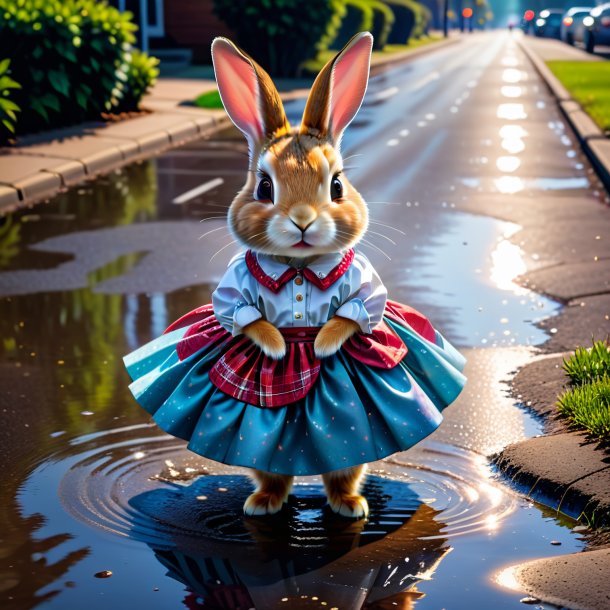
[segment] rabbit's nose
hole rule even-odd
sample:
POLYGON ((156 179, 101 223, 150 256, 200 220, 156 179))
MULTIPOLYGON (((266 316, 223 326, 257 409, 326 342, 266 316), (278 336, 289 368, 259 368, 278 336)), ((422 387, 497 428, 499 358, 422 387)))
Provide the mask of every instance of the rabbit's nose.
POLYGON ((289 217, 292 222, 304 232, 317 218, 317 212, 313 206, 306 204, 299 204, 291 208, 288 214, 289 217))

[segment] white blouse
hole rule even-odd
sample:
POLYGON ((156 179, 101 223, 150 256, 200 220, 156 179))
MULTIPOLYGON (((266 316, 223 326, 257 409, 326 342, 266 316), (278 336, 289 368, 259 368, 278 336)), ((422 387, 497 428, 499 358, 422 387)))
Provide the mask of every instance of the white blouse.
MULTIPOLYGON (((324 290, 315 285, 302 274, 286 282, 276 293, 260 283, 251 273, 247 266, 244 253, 240 253, 231 260, 224 275, 212 296, 212 302, 215 315, 221 325, 234 335, 240 334, 245 326, 262 317, 277 327, 319 327, 335 315, 351 319, 358 323, 362 332, 369 333, 381 321, 387 298, 387 291, 368 259, 357 251, 352 263, 344 274, 324 290)), ((342 260, 346 252, 318 256, 308 267, 317 277, 324 279, 342 260)), ((290 266, 277 260, 271 255, 255 254, 257 261, 264 273, 274 280, 279 279, 290 266)))

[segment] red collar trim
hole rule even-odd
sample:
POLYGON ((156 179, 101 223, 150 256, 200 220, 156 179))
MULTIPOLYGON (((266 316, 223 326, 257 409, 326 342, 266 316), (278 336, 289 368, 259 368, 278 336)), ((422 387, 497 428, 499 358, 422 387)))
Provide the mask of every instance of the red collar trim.
MULTIPOLYGON (((281 287, 298 275, 300 271, 293 267, 288 268, 278 279, 274 279, 265 273, 253 252, 248 249, 245 259, 248 269, 258 282, 270 290, 274 293, 278 293, 281 287)), ((354 249, 350 249, 339 263, 323 278, 318 277, 312 270, 306 267, 301 271, 305 278, 320 289, 325 290, 337 281, 341 276, 345 274, 353 262, 355 255, 354 249)))

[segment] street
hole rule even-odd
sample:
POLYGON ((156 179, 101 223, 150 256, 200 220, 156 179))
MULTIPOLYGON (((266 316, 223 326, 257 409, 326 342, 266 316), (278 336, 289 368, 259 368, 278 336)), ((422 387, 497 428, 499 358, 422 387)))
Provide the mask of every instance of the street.
MULTIPOLYGON (((421 310, 468 357, 466 390, 446 412, 441 428, 417 447, 370 466, 382 498, 384 477, 410 500, 384 508, 347 551, 335 540, 294 542, 308 558, 330 549, 328 561, 305 567, 286 549, 281 556, 299 565, 292 572, 275 557, 265 527, 243 525, 241 516, 228 516, 246 492, 242 472, 188 454, 181 443, 160 433, 130 397, 121 357, 153 337, 185 312, 205 302, 237 249, 226 229, 225 210, 245 179, 248 148, 234 128, 71 190, 46 203, 14 213, 19 246, 0 271, 1 384, 7 426, 0 431, 7 529, 6 552, 0 565, 22 583, 22 600, 9 608, 33 607, 51 591, 46 608, 103 608, 142 604, 150 608, 179 607, 189 569, 191 591, 207 579, 192 566, 214 565, 223 583, 244 586, 258 607, 317 607, 311 600, 324 600, 329 608, 373 608, 383 593, 418 586, 400 602, 421 609, 519 608, 519 594, 497 586, 493 576, 509 563, 582 549, 570 519, 559 520, 514 493, 490 470, 488 458, 508 444, 539 433, 541 425, 509 396, 506 381, 554 331, 551 320, 543 330, 535 322, 559 313, 561 304, 515 282, 526 271, 580 256, 580 251, 561 252, 540 221, 523 232, 518 221, 536 213, 538 203, 601 201, 607 196, 541 80, 509 32, 495 31, 464 36, 459 42, 372 75, 363 107, 346 134, 342 147, 347 175, 368 202, 372 224, 360 247, 376 268, 393 298, 421 310), (146 493, 186 493, 188 527, 153 513, 146 493), (188 510, 219 488, 229 492, 216 508, 209 508, 224 533, 210 542, 211 525, 188 510), (57 566, 28 590, 29 575, 38 560, 57 566), (423 525, 405 531, 401 516, 417 514, 423 525), (115 574, 104 582, 90 577, 106 568, 115 574), (203 473, 191 493, 184 486, 203 473), (200 541, 199 549, 190 548, 185 539, 200 541), (378 535, 390 531, 386 547, 378 535)), ((318 479, 296 485, 307 499, 300 522, 318 527, 318 479)), ((291 123, 299 120, 305 100, 296 99, 285 104, 291 123)), ((582 240, 594 241, 596 226, 582 240)))

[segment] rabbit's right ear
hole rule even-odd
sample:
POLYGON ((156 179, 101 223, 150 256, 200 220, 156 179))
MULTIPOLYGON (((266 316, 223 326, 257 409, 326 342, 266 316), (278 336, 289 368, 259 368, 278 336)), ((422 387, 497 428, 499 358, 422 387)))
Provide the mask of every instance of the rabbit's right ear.
POLYGON ((280 136, 289 131, 290 127, 278 92, 268 74, 253 60, 228 39, 219 37, 212 42, 212 56, 219 92, 226 111, 233 122, 244 134, 248 140, 251 153, 267 139, 280 136))

